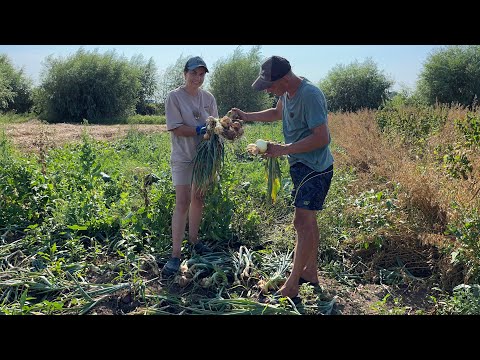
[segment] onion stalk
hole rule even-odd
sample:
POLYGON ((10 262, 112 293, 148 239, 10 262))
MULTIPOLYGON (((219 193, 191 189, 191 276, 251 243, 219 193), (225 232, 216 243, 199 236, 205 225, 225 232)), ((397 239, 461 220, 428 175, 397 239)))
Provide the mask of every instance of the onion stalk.
POLYGON ((215 182, 218 178, 224 163, 224 139, 233 141, 241 137, 244 134, 243 123, 237 120, 233 120, 227 115, 219 119, 209 116, 206 122, 206 131, 201 142, 197 145, 197 152, 193 160, 194 164, 191 182, 196 184, 198 190, 205 194, 211 184, 215 182))
MULTIPOLYGON (((273 158, 269 157, 270 158, 266 158, 265 169, 265 175, 267 182, 267 199, 270 204, 275 203, 278 193, 280 189, 281 179, 281 172, 278 157, 273 158)), ((255 143, 247 144, 247 150, 251 155, 255 155, 262 154, 266 152, 268 147, 268 142, 262 139, 258 139, 255 143)))

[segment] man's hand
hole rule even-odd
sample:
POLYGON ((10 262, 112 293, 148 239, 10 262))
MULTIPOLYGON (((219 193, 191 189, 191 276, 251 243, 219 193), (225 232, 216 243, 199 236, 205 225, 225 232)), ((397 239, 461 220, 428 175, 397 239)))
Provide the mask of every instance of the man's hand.
POLYGON ((198 135, 202 135, 206 133, 206 124, 202 125, 200 125, 196 127, 196 134, 198 135))
POLYGON ((237 119, 245 121, 247 121, 247 116, 245 112, 237 108, 233 108, 230 110, 232 113, 232 119, 237 119))
POLYGON ((289 154, 288 153, 288 145, 278 144, 268 143, 267 151, 263 154, 261 155, 265 158, 273 158, 285 155, 289 154))

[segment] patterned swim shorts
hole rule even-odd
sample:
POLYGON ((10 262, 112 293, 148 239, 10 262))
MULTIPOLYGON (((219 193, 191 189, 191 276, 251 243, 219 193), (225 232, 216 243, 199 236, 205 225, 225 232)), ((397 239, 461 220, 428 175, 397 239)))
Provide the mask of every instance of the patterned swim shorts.
POLYGON ((322 210, 325 199, 329 190, 333 174, 333 165, 321 172, 316 172, 309 167, 302 163, 299 162, 290 167, 290 173, 294 186, 292 193, 292 199, 295 207, 310 210, 322 210))

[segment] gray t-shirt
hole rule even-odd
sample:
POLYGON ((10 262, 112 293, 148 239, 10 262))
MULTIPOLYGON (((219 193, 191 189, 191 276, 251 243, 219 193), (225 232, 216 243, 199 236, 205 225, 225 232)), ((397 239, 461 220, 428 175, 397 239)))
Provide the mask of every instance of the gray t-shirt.
MULTIPOLYGON (((183 125, 194 127, 205 124, 207 117, 212 116, 218 118, 218 111, 216 101, 213 95, 209 92, 200 88, 197 96, 192 96, 185 90, 184 85, 170 92, 167 97, 165 107, 167 130, 172 130, 183 125)), ((171 131, 171 162, 191 162, 196 154, 196 148, 202 139, 204 135, 192 136, 194 137, 177 136, 171 131)))
MULTIPOLYGON (((283 112, 282 116, 283 126, 283 131, 286 143, 292 143, 297 142, 312 134, 311 129, 328 122, 327 117, 328 111, 325 97, 322 91, 304 77, 294 97, 289 99, 286 93, 279 98, 283 105, 283 112)), ((298 162, 303 163, 316 171, 320 172, 332 165, 334 160, 329 148, 329 144, 309 152, 292 154, 288 155, 289 164, 291 166, 298 162)), ((329 143, 331 139, 329 133, 329 143)))

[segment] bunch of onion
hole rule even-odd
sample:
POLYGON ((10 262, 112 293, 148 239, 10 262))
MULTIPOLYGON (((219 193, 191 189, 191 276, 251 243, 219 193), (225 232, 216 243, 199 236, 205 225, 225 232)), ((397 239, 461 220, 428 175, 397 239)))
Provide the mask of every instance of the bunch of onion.
POLYGON ((209 140, 213 134, 217 134, 221 137, 232 141, 239 138, 244 134, 243 123, 242 121, 232 119, 233 114, 230 110, 227 114, 220 119, 215 118, 210 116, 207 120, 206 125, 207 131, 204 135, 204 140, 209 140))
MULTIPOLYGON (((267 182, 267 189, 268 199, 269 203, 275 203, 280 186, 281 182, 281 172, 278 158, 267 157, 265 165, 265 175, 267 182)), ((247 144, 247 150, 251 155, 255 155, 262 154, 266 152, 268 147, 268 142, 262 139, 258 139, 255 143, 247 144)))
POLYGON ((228 116, 231 112, 220 119, 210 116, 206 119, 206 132, 202 140, 197 147, 197 152, 195 157, 192 178, 192 182, 196 182, 197 188, 204 194, 209 187, 218 177, 224 162, 224 139, 232 141, 241 137, 244 132, 242 122, 234 120, 228 116))

